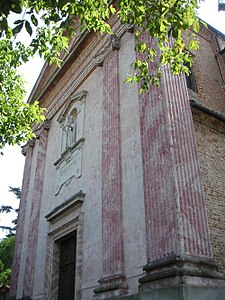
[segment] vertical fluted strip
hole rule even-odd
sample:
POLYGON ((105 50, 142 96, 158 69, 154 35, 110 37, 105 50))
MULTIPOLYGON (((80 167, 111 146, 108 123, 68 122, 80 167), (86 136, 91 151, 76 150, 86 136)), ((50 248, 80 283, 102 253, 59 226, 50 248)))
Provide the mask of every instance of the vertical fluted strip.
POLYGON ((180 240, 180 254, 185 254, 199 256, 212 256, 211 250, 208 226, 205 207, 204 196, 197 153, 192 116, 188 96, 185 80, 184 76, 172 76, 168 66, 163 69, 163 81, 165 100, 168 112, 170 133, 172 145, 171 150, 171 154, 176 185, 177 216, 179 220, 180 240))
MULTIPOLYGON (((148 260, 154 260, 163 256, 175 253, 177 249, 177 239, 176 232, 175 211, 176 211, 174 199, 175 190, 174 181, 172 174, 172 165, 170 157, 170 140, 168 132, 167 115, 164 105, 164 100, 162 96, 162 89, 150 86, 149 93, 144 93, 139 95, 140 107, 140 124, 143 166, 144 182, 144 192, 145 214, 146 222, 147 254, 148 260)), ((144 39, 149 45, 151 41, 148 34, 145 34, 144 39)), ((150 73, 155 68, 153 63, 149 65, 150 73)), ((137 53, 137 58, 142 58, 140 54, 137 53)))
POLYGON ((30 181, 31 166, 32 164, 33 149, 34 143, 32 142, 28 143, 28 147, 26 153, 26 157, 23 176, 22 190, 21 195, 19 210, 17 227, 15 243, 14 252, 13 264, 11 280, 10 285, 10 297, 15 297, 16 299, 16 295, 19 273, 20 262, 21 256, 22 247, 24 228, 26 211, 27 201, 27 197, 30 181))
MULTIPOLYGON (((144 93, 139 96, 140 104, 140 124, 142 151, 144 182, 144 195, 146 226, 147 252, 147 256, 150 261, 170 255, 178 255, 211 256, 211 250, 204 200, 196 147, 194 135, 194 129, 185 80, 184 76, 174 76, 170 74, 169 67, 164 67, 163 70, 162 80, 159 88, 151 86, 148 93, 144 93)), ((144 37, 147 44, 151 43, 150 37, 146 33, 144 37)), ((152 62, 149 67, 151 73, 154 69, 154 65, 152 62)), ((137 58, 143 58, 141 55, 137 53, 137 58)))
POLYGON ((118 71, 118 52, 113 50, 104 63, 103 68, 103 98, 103 126, 102 139, 102 179, 103 183, 102 198, 102 216, 103 222, 102 226, 103 234, 103 277, 119 274, 123 272, 123 264, 124 260, 123 253, 122 217, 122 199, 121 176, 121 162, 120 139, 120 115, 119 94, 118 71))
POLYGON ((48 134, 48 130, 43 130, 40 136, 40 138, 37 142, 38 151, 35 168, 34 186, 32 195, 30 216, 29 227, 28 242, 27 249, 25 266, 24 283, 24 296, 31 296, 33 287, 34 273, 36 254, 37 248, 38 230, 40 213, 42 192, 43 186, 44 172, 45 162, 47 143, 48 134))

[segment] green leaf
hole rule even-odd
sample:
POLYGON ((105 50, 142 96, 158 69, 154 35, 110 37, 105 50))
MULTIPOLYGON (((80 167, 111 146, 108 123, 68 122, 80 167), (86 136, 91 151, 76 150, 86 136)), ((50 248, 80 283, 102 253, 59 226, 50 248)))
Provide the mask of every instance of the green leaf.
POLYGON ((113 5, 110 5, 110 12, 113 14, 117 13, 116 12, 116 10, 113 5))
POLYGON ((197 18, 195 20, 194 18, 193 25, 193 29, 195 32, 199 32, 199 22, 197 18))
POLYGON ((38 21, 34 14, 31 14, 31 19, 32 23, 36 26, 38 26, 38 21))
POLYGON ((29 22, 27 21, 25 21, 25 26, 26 30, 29 34, 31 36, 33 31, 31 27, 29 22))
POLYGON ((193 39, 191 39, 188 45, 188 48, 191 50, 199 50, 199 46, 197 41, 193 39))
POLYGON ((14 22, 15 26, 16 24, 20 24, 24 21, 22 20, 18 20, 14 22))
POLYGON ((22 13, 21 1, 16 1, 12 4, 11 8, 12 12, 19 14, 22 13))
POLYGON ((21 30, 23 26, 23 21, 22 23, 13 28, 13 35, 18 34, 21 30))
POLYGON ((58 3, 59 8, 63 8, 63 6, 69 1, 67 0, 59 0, 58 3))

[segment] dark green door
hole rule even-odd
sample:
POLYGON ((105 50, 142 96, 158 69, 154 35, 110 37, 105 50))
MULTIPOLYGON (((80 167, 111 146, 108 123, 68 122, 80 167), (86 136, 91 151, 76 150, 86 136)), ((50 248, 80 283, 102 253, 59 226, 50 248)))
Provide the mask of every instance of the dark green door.
POLYGON ((60 241, 60 253, 59 274, 59 294, 58 300, 74 300, 75 280, 75 268, 76 246, 76 232, 73 233, 73 234, 60 241))

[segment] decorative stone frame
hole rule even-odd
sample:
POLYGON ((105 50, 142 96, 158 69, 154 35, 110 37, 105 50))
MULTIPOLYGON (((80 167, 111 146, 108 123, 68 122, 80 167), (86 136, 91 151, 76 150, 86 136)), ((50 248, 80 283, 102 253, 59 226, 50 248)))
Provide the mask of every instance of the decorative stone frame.
POLYGON ((54 164, 56 167, 56 181, 55 196, 60 192, 61 188, 64 184, 69 184, 72 177, 80 178, 82 171, 82 151, 84 140, 84 114, 85 102, 87 91, 84 90, 80 92, 71 96, 67 104, 62 111, 57 120, 60 124, 62 138, 61 141, 61 154, 59 158, 54 164))
POLYGON ((82 205, 84 201, 85 195, 81 190, 80 192, 76 194, 58 206, 51 212, 45 217, 50 224, 49 225, 48 239, 47 243, 46 268, 47 271, 45 275, 46 276, 45 285, 45 299, 53 300, 57 299, 58 295, 59 266, 60 250, 58 241, 62 238, 75 231, 77 231, 76 252, 76 259, 75 263, 76 267, 75 274, 75 300, 81 300, 81 286, 82 268, 82 264, 83 230, 83 218, 82 205))
POLYGON ((87 93, 87 91, 83 90, 82 91, 71 96, 67 104, 62 111, 57 120, 60 124, 60 126, 62 129, 62 133, 61 154, 62 154, 70 148, 74 147, 83 137, 84 139, 84 106, 87 93), (72 130, 74 134, 75 135, 72 137, 72 141, 69 141, 70 137, 72 130))

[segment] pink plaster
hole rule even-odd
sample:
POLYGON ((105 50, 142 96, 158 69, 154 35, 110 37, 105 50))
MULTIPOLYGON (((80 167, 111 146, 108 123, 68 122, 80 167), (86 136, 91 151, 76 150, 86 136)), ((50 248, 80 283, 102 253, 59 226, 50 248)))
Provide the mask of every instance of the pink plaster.
POLYGON ((26 158, 25 163, 23 178, 22 190, 19 210, 18 221, 16 236, 14 252, 13 267, 12 275, 10 285, 10 297, 16 297, 16 293, 18 281, 19 271, 20 262, 22 247, 23 236, 25 219, 27 200, 28 188, 29 190, 30 177, 32 160, 33 150, 33 145, 28 147, 26 154, 26 158))
POLYGON ((48 131, 44 129, 37 143, 38 152, 35 169, 34 189, 33 190, 31 209, 30 216, 29 230, 27 251, 26 258, 25 266, 24 283, 24 296, 31 296, 32 294, 34 275, 35 260, 36 256, 37 246, 38 231, 40 212, 42 191, 43 187, 43 182, 45 161, 46 151, 47 145, 48 131))
MULTIPOLYGON (((163 69, 163 76, 160 88, 150 87, 149 93, 144 93, 139 96, 140 104, 140 123, 143 167, 144 179, 144 193, 147 241, 147 255, 149 260, 154 260, 172 254, 188 254, 198 256, 211 256, 211 249, 209 243, 208 228, 205 209, 204 198, 197 156, 192 119, 187 90, 183 76, 177 77, 170 75, 168 67, 163 69)), ((147 43, 151 42, 147 34, 145 36, 147 43)), ((154 64, 150 64, 150 70, 154 69, 154 64)), ((140 54, 137 54, 137 58, 140 58, 140 54)))
POLYGON ((120 128, 119 105, 118 63, 118 55, 117 51, 113 51, 104 63, 103 70, 103 85, 104 89, 103 112, 103 126, 102 167, 103 189, 102 196, 103 200, 102 207, 102 214, 103 222, 102 226, 103 234, 103 275, 107 276, 123 272, 124 265, 123 248, 122 221, 122 199, 121 176, 121 164, 120 141, 120 128))

